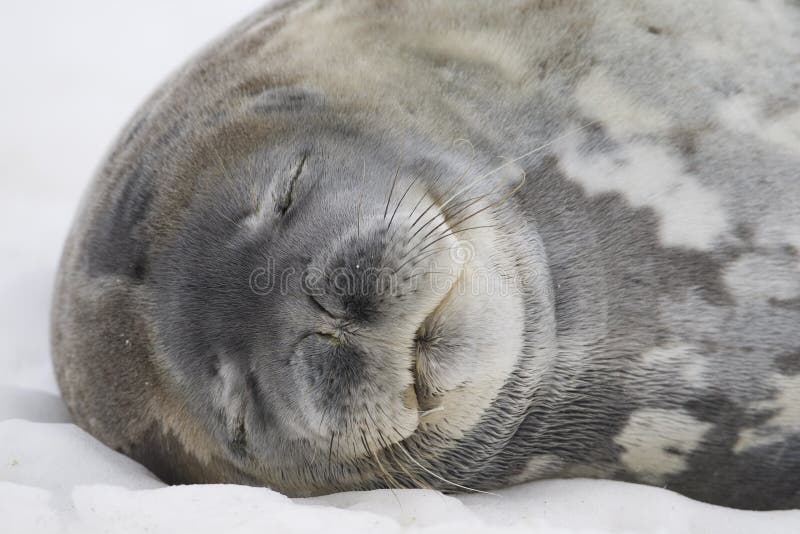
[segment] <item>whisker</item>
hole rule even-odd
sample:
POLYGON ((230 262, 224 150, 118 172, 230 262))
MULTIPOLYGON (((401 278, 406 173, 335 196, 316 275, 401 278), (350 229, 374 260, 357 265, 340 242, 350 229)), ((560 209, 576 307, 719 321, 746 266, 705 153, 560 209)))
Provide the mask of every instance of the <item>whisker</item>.
MULTIPOLYGON (((424 242, 431 234, 444 225, 448 224, 448 217, 445 216, 441 222, 435 226, 424 235, 419 241, 416 246, 418 246, 424 242)), ((483 195, 474 201, 476 202, 484 198, 492 193, 493 191, 483 195)), ((460 209, 457 213, 459 213, 465 209, 466 209, 470 206, 468 205, 460 209)), ((470 205, 474 204, 471 199, 466 202, 470 202, 470 205)), ((457 225, 450 225, 450 227, 454 227, 457 225)))
MULTIPOLYGON (((378 466, 382 474, 382 477, 387 487, 394 494, 393 488, 401 489, 401 487, 397 481, 389 473, 383 465, 378 456, 378 454, 373 451, 369 445, 364 428, 360 429, 361 433, 362 443, 369 457, 373 458, 378 466)), ((396 494, 394 498, 397 498, 396 494)))
MULTIPOLYGON (((422 238, 402 256, 397 261, 401 261, 405 259, 409 256, 408 255, 416 251, 416 248, 420 246, 425 240, 430 233, 422 238)), ((413 237, 417 235, 418 232, 416 232, 403 244, 407 247, 413 237)), ((442 225, 441 224, 434 228, 434 230, 442 225)), ((463 210, 460 210, 455 213, 459 213, 463 210)), ((449 231, 449 228, 445 230, 445 231, 449 231)), ((463 208, 466 209, 467 205, 463 208)), ((470 202, 469 201, 464 202, 470 202)))
POLYGON ((483 175, 482 178, 492 175, 503 168, 527 157, 543 150, 551 146, 557 142, 588 128, 599 122, 599 120, 593 120, 577 128, 571 130, 557 137, 522 155, 508 161, 483 175))
POLYGON ((444 234, 430 242, 420 249, 419 252, 423 252, 423 251, 437 242, 448 237, 464 232, 471 230, 489 228, 497 228, 497 225, 482 225, 480 226, 475 226, 461 229, 449 232, 444 234))
MULTIPOLYGON (((483 179, 516 162, 529 156, 541 151, 559 141, 583 130, 595 124, 600 121, 594 120, 567 132, 547 142, 528 152, 510 160, 480 176, 455 193, 446 201, 438 206, 442 210, 454 199, 468 191, 480 183, 483 179)), ((433 221, 437 216, 433 216, 406 240, 406 245, 425 227, 433 221)), ((441 196, 443 197, 455 188, 452 186, 441 196)), ((460 183, 464 176, 463 174, 454 185, 460 183)), ((428 209, 432 208, 434 203, 432 203, 428 209)))
POLYGON ((399 208, 407 194, 420 177, 419 173, 414 179, 408 186, 398 202, 395 208, 391 218, 387 227, 387 231, 391 227, 392 223, 397 212, 399 208))
MULTIPOLYGON (((449 203, 469 191, 479 183, 483 179, 479 177, 459 190, 448 198, 444 203, 439 204, 438 209, 445 215, 445 210, 449 203)), ((467 199, 455 204, 458 208, 457 213, 467 208, 472 204, 494 193, 496 187, 491 190, 474 199, 467 199), (461 205, 467 203, 466 207, 461 205)), ((433 216, 424 224, 407 240, 406 244, 424 228, 438 217, 439 213, 433 216)), ((447 217, 445 216, 445 220, 441 222, 423 237, 422 241, 437 229, 447 222, 447 217)))
MULTIPOLYGON (((523 169, 520 181, 515 188, 502 197, 490 203, 473 213, 455 222, 450 224, 450 228, 456 228, 461 224, 483 212, 508 200, 522 188, 526 180, 526 174, 523 169)), ((448 222, 446 218, 432 229, 422 238, 421 238, 416 246, 420 245, 436 230, 448 222)), ((460 211, 462 211, 475 204, 490 194, 491 192, 481 196, 472 201, 460 211)))
POLYGON ((387 215, 389 206, 392 196, 394 188, 396 184, 397 178, 399 174, 400 168, 400 164, 398 164, 397 168, 394 175, 392 183, 387 199, 383 219, 385 220, 387 215))
POLYGON ((436 274, 449 274, 449 271, 435 270, 427 271, 410 275, 406 277, 401 280, 403 282, 407 282, 418 277, 427 275, 436 274))
POLYGON ((383 414, 384 418, 385 418, 393 423, 393 430, 399 434, 402 440, 404 439, 402 434, 399 433, 396 429, 397 426, 409 433, 413 433, 417 428, 408 428, 404 426, 399 424, 386 414, 386 413, 379 404, 377 407, 379 411, 383 414))
MULTIPOLYGON (((428 485, 420 481, 406 469, 402 462, 398 461, 391 448, 391 445, 386 442, 379 427, 370 413, 367 412, 370 419, 375 427, 378 439, 387 455, 387 461, 390 454, 395 460, 395 462, 400 468, 409 478, 413 482, 417 484, 417 487, 428 489, 433 489, 428 485)), ((387 416, 383 408, 379 406, 379 409, 385 418, 393 424, 397 423, 387 416)))
MULTIPOLYGON (((410 254, 416 250, 420 245, 424 244, 426 239, 434 232, 438 229, 447 224, 449 218, 452 218, 452 215, 443 214, 444 216, 444 220, 431 229, 428 233, 421 237, 418 242, 401 257, 398 261, 402 261, 410 254)), ((456 210, 455 215, 460 213, 482 199, 491 194, 492 193, 487 193, 475 199, 468 199, 462 202, 463 206, 460 206, 458 210, 456 210)), ((408 246, 409 242, 416 236, 418 232, 416 232, 405 242, 405 246, 408 246)), ((455 224, 444 229, 443 233, 455 228, 455 224)), ((420 229, 424 228, 424 224, 421 228, 420 229)))
POLYGON ((464 490, 487 495, 499 496, 498 494, 462 485, 449 480, 439 475, 425 467, 415 459, 413 457, 406 448, 402 442, 397 444, 399 449, 404 452, 410 461, 411 461, 421 469, 430 475, 445 483, 464 490))
POLYGON ((444 411, 445 409, 444 405, 440 404, 440 405, 434 408, 427 410, 423 411, 419 411, 419 417, 421 418, 436 412, 444 411))
POLYGON ((484 211, 500 204, 506 201, 512 197, 522 188, 526 181, 527 175, 523 169, 521 179, 519 184, 512 190, 504 196, 488 204, 477 211, 461 219, 452 225, 452 227, 456 227, 484 211))
MULTIPOLYGON (((455 140, 453 144, 463 141, 470 145, 472 152, 472 156, 469 164, 465 170, 455 183, 443 193, 439 196, 442 197, 451 191, 470 171, 476 159, 476 150, 473 144, 469 140, 460 138, 455 140)), ((426 213, 438 202, 438 198, 432 201, 425 210, 421 213, 410 227, 413 228, 426 213)), ((429 187, 426 191, 426 195, 433 188, 429 187)))
POLYGON ((423 489, 434 490, 432 486, 421 480, 411 473, 405 466, 402 461, 399 460, 395 454, 392 446, 384 445, 387 452, 387 455, 391 455, 394 460, 396 464, 411 481, 412 483, 416 484, 416 488, 423 489))
POLYGON ((448 248, 442 248, 428 251, 428 253, 420 253, 410 258, 403 263, 395 269, 395 273, 399 272, 400 270, 408 264, 418 259, 418 262, 412 263, 412 267, 420 261, 425 258, 438 253, 448 250, 448 248), (422 254, 425 256, 421 258, 422 254))
POLYGON ((334 436, 336 436, 336 430, 332 431, 329 446, 327 465, 327 472, 330 473, 331 467, 331 459, 333 450, 333 446, 334 436))
MULTIPOLYGON (((445 192, 436 199, 432 200, 430 204, 413 223, 410 228, 413 228, 425 214, 437 204, 439 199, 450 192, 452 190, 463 180, 469 170, 469 167, 445 192)), ((420 231, 438 216, 438 212, 430 219, 413 233, 405 242, 406 246, 420 231)))
MULTIPOLYGON (((443 175, 443 173, 439 173, 420 196, 417 202, 414 207, 409 214, 407 218, 411 217, 424 199, 432 189, 433 187, 443 175)), ((410 226, 412 229, 416 222, 410 226)))

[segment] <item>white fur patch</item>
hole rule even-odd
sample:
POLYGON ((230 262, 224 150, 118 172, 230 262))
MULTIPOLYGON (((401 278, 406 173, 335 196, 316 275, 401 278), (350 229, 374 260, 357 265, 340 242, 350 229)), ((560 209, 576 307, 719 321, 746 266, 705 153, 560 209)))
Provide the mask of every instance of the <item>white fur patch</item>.
POLYGON ((659 131, 667 128, 670 124, 669 117, 657 110, 637 101, 622 88, 614 84, 604 71, 595 68, 579 85, 576 90, 575 96, 583 112, 589 117, 600 120, 614 138, 619 139, 633 134, 648 133, 659 131))
POLYGON ((781 375, 776 375, 776 388, 779 392, 775 399, 758 402, 751 407, 757 410, 775 410, 776 414, 758 428, 749 428, 740 432, 738 441, 734 447, 734 452, 739 453, 755 447, 765 446, 782 441, 787 435, 800 432, 800 375, 788 377, 781 375))
POLYGON ((704 435, 713 425, 696 419, 683 410, 643 409, 633 413, 622 433, 614 441, 626 449, 621 458, 628 469, 644 477, 651 483, 660 483, 665 476, 679 473, 686 469, 686 455, 690 454, 700 443, 704 435), (666 452, 671 448, 674 452, 666 452))
POLYGON ((782 115, 775 119, 766 118, 759 111, 759 106, 755 98, 745 95, 738 95, 721 102, 717 110, 718 120, 731 130, 754 136, 767 143, 780 147, 793 153, 800 153, 800 107, 782 115))
POLYGON ((667 347, 656 347, 643 354, 642 366, 659 374, 667 373, 678 373, 679 377, 692 386, 699 387, 706 383, 706 379, 704 375, 706 367, 702 356, 695 347, 685 344, 677 344, 667 347))
POLYGON ((678 246, 706 250, 711 248, 716 238, 728 228, 726 216, 718 194, 700 184, 695 177, 682 171, 681 160, 672 156, 663 148, 643 143, 632 143, 624 146, 615 153, 580 154, 574 141, 572 145, 565 145, 559 163, 566 175, 582 185, 589 194, 619 192, 635 206, 653 208, 660 219, 660 239, 665 246, 678 246))
POLYGON ((508 36, 497 32, 488 32, 483 29, 476 31, 466 31, 461 28, 456 30, 437 32, 422 35, 418 34, 411 44, 428 53, 434 53, 457 60, 490 66, 505 79, 515 81, 520 79, 526 71, 529 64, 528 58, 521 54, 510 42, 508 36))
POLYGON ((765 300, 770 298, 783 299, 788 299, 800 296, 800 274, 796 269, 789 269, 784 265, 769 257, 753 254, 747 254, 725 269, 724 277, 725 283, 733 292, 737 299, 750 299, 765 300))
MULTIPOLYGON (((754 240, 757 245, 764 247, 772 247, 786 245, 792 246, 800 251, 800 212, 798 212, 795 217, 788 216, 780 217, 781 226, 775 224, 760 226, 756 228, 755 236, 754 240)), ((800 257, 796 263, 796 269, 800 274, 800 257)))
POLYGON ((245 394, 244 377, 235 364, 229 361, 221 360, 219 369, 218 380, 214 386, 212 397, 215 405, 221 409, 226 417, 226 422, 230 431, 240 424, 240 420, 244 415, 245 394))
POLYGON ((717 40, 708 40, 702 40, 695 42, 692 46, 692 52, 699 58, 714 63, 724 63, 737 61, 737 51, 717 40))
POLYGON ((523 471, 511 478, 510 483, 514 484, 521 483, 550 475, 552 470, 559 468, 564 462, 558 456, 550 454, 542 454, 531 458, 527 463, 523 471))

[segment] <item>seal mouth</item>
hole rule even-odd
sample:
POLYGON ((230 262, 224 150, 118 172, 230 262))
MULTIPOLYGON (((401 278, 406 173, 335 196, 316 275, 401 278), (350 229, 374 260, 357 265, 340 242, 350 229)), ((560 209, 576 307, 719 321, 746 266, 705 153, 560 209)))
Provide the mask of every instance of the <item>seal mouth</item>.
POLYGON ((428 384, 424 376, 420 375, 420 359, 425 358, 431 347, 439 341, 439 336, 436 332, 443 312, 450 304, 458 284, 459 276, 436 306, 421 323, 416 332, 414 341, 415 350, 411 368, 414 392, 416 397, 419 411, 420 420, 424 420, 425 416, 441 410, 442 406, 436 396, 431 394, 433 384, 428 384))

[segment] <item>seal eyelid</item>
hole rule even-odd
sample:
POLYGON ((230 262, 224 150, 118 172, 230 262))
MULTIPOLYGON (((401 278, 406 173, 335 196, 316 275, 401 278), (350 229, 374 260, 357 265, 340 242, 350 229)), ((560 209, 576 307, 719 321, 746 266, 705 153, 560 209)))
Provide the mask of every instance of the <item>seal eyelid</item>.
POLYGON ((304 153, 295 165, 290 173, 290 176, 283 187, 283 189, 276 200, 276 212, 282 216, 285 215, 291 206, 293 199, 293 195, 295 183, 302 173, 309 154, 304 153))

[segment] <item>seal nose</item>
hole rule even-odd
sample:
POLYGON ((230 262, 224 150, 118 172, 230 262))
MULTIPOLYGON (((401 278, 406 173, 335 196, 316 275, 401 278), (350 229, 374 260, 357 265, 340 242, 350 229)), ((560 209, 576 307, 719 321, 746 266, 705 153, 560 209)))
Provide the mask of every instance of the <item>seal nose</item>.
POLYGON ((393 274, 390 267, 384 265, 385 237, 374 231, 371 235, 345 239, 335 244, 334 248, 318 260, 309 270, 308 285, 315 299, 332 316, 347 321, 368 322, 375 318, 387 296, 392 292, 393 274))
POLYGON ((420 250, 409 237, 411 233, 408 228, 401 225, 389 228, 379 220, 368 230, 361 230, 342 239, 317 263, 318 267, 313 270, 315 298, 329 314, 341 319, 365 325, 380 326, 392 330, 398 327, 412 328, 411 338, 422 321, 436 306, 447 291, 446 284, 449 275, 454 278, 457 274, 451 264, 444 243, 433 249, 420 250), (437 274, 435 281, 431 274, 437 274))
POLYGON ((418 334, 425 322, 449 292, 452 285, 436 285, 451 278, 454 283, 462 270, 452 262, 448 251, 454 240, 444 218, 431 207, 424 219, 404 213, 402 205, 394 217, 385 218, 380 214, 349 220, 340 232, 327 227, 328 243, 313 257, 303 281, 318 309, 317 331, 306 331, 292 358, 295 384, 308 413, 318 414, 307 421, 306 430, 323 446, 328 446, 332 435, 340 436, 347 445, 340 453, 348 454, 380 448, 411 435, 419 425, 421 408, 418 396, 418 334), (363 435, 349 435, 358 429, 370 429, 363 435), (435 279, 428 275, 433 272, 439 273, 435 279))

